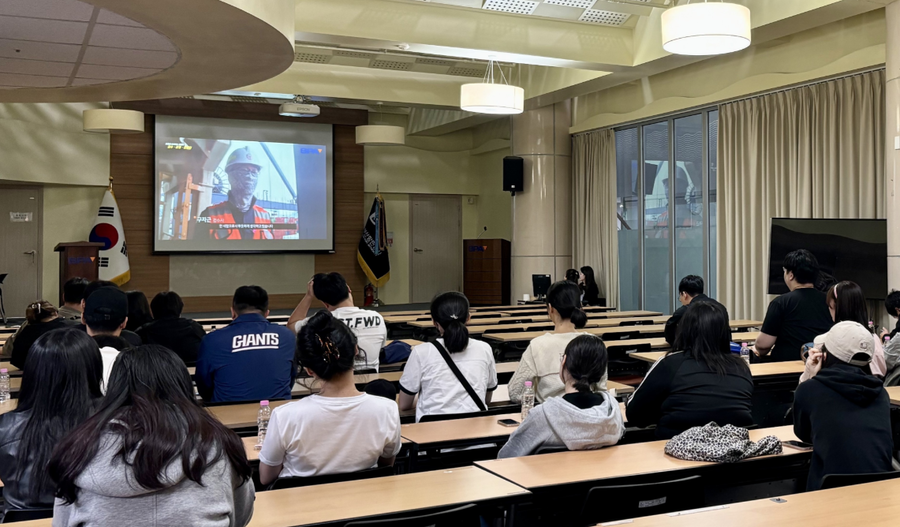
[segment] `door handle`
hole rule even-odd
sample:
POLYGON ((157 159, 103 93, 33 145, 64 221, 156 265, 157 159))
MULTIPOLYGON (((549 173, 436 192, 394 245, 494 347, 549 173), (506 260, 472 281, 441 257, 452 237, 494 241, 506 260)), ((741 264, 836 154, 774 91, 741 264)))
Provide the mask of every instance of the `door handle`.
POLYGON ((37 250, 31 250, 31 251, 27 251, 22 254, 33 256, 32 257, 32 264, 36 263, 35 262, 37 250))
POLYGON ((418 248, 414 248, 414 252, 416 253, 420 253, 425 252, 422 249, 418 248))

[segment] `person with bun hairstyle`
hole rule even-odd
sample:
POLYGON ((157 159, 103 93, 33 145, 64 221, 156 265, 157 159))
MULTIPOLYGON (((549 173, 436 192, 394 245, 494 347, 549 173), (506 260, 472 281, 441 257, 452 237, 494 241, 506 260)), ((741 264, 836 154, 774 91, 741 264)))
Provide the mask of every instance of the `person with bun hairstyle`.
POLYGON ((440 335, 433 343, 423 343, 413 348, 407 362, 400 381, 400 410, 416 409, 416 422, 426 415, 436 415, 477 412, 489 404, 492 392, 499 386, 493 354, 489 344, 470 338, 466 325, 469 319, 469 303, 464 294, 457 292, 447 292, 438 295, 432 300, 430 312, 433 322, 440 335), (448 360, 452 362, 480 400, 476 402, 451 368, 448 360))
POLYGON ((304 477, 355 472, 379 466, 391 466, 401 447, 400 420, 397 405, 393 400, 357 391, 354 379, 354 360, 358 353, 357 338, 349 327, 327 311, 319 311, 300 329, 297 342, 297 353, 301 367, 321 385, 318 393, 273 409, 266 436, 259 455, 261 484, 267 485, 279 477, 304 477))
POLYGON ((607 392, 592 393, 591 389, 606 373, 608 360, 607 351, 601 338, 591 335, 579 335, 566 346, 559 372, 559 376, 565 387, 565 395, 551 398, 530 411, 527 417, 511 435, 505 446, 500 450, 498 458, 518 457, 532 454, 542 447, 564 447, 570 450, 588 450, 616 444, 621 439, 625 432, 622 414, 617 401, 607 392))
MULTIPOLYGON (((534 389, 536 402, 541 403, 553 397, 562 396, 565 392, 565 385, 559 375, 561 358, 568 344, 577 337, 586 333, 577 331, 586 325, 587 317, 581 306, 581 292, 577 284, 567 281, 559 281, 550 286, 547 296, 547 312, 554 325, 554 330, 532 340, 523 355, 516 371, 509 383, 509 392, 510 400, 515 403, 520 403, 525 381, 532 381, 534 389)), ((606 389, 607 374, 605 370, 600 379, 592 385, 592 391, 596 392, 606 389)))
POLYGON ((44 334, 54 330, 73 326, 75 323, 60 316, 56 307, 44 300, 40 300, 29 305, 26 309, 26 324, 16 337, 12 350, 11 363, 21 370, 25 370, 27 354, 34 342, 44 334))
POLYGON ((754 385, 750 370, 742 358, 730 350, 731 332, 727 310, 719 303, 695 300, 690 303, 679 325, 678 335, 673 350, 655 362, 627 403, 626 413, 629 426, 646 427, 656 424, 656 436, 661 439, 669 439, 690 428, 714 422, 720 425, 748 426, 754 424, 751 413, 754 385))

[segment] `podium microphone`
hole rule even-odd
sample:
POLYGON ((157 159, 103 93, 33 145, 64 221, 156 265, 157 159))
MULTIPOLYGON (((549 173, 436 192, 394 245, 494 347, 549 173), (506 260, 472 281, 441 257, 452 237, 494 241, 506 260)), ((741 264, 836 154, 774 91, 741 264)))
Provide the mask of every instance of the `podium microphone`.
POLYGON ((489 227, 485 226, 484 225, 483 230, 476 238, 476 240, 480 239, 481 236, 486 232, 487 232, 488 228, 489 227))

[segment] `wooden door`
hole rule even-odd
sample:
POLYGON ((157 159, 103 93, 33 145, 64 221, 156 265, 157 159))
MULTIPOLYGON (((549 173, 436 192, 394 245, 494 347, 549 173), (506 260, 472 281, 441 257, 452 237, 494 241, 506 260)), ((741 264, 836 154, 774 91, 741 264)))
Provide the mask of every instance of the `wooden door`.
MULTIPOLYGON (((8 317, 24 317, 27 305, 40 299, 41 257, 42 188, 0 187, 0 266, 0 275, 7 274, 2 284, 3 302, 8 317)), ((50 302, 57 300, 51 297, 50 302)))
POLYGON ((462 291, 462 251, 461 196, 414 195, 410 199, 411 273, 410 295, 412 303, 429 303, 436 294, 447 291, 462 291))

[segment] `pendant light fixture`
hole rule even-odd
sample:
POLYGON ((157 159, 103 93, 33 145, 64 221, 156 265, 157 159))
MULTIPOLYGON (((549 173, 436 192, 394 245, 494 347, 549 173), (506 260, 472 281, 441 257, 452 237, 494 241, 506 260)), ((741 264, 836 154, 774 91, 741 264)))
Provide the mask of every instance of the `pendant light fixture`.
POLYGON ((140 133, 144 132, 144 114, 140 111, 120 109, 89 109, 83 111, 83 129, 85 132, 119 134, 140 133))
MULTIPOLYGON (((356 127, 356 142, 358 145, 371 146, 388 146, 405 145, 405 128, 400 126, 388 125, 379 125, 362 125, 356 127)), ((382 117, 381 110, 383 103, 377 102, 377 106, 382 117)))
POLYGON ((726 54, 744 49, 751 44, 751 14, 748 8, 742 5, 726 2, 706 2, 690 3, 670 8, 663 12, 661 17, 663 49, 672 54, 697 56, 726 54))
POLYGON ((499 81, 495 80, 494 73, 495 60, 491 57, 482 83, 469 83, 461 86, 460 106, 462 110, 474 113, 504 115, 521 114, 524 109, 524 89, 518 86, 510 85, 499 65, 496 66, 500 73, 499 81))

